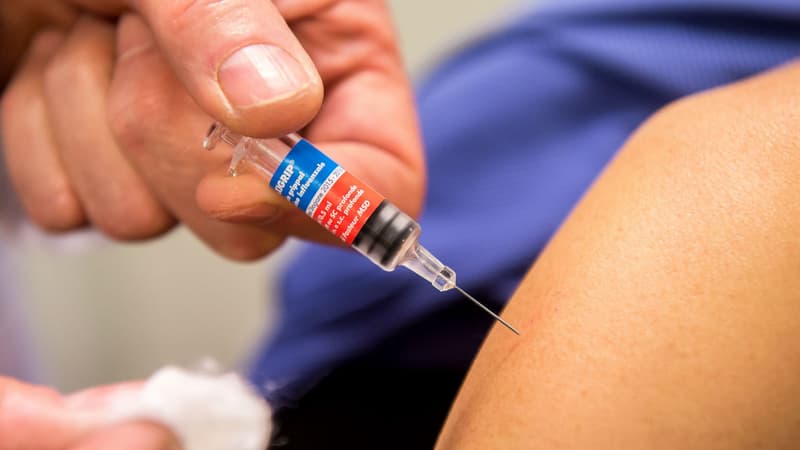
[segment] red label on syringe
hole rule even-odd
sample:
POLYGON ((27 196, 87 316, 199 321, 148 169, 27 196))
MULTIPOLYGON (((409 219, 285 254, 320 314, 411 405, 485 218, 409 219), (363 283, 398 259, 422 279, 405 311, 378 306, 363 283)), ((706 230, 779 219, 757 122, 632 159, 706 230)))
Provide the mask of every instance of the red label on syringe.
POLYGON ((270 180, 270 186, 327 229, 346 243, 351 244, 363 226, 384 198, 368 186, 352 175, 305 140, 301 140, 292 149, 284 159, 270 180))

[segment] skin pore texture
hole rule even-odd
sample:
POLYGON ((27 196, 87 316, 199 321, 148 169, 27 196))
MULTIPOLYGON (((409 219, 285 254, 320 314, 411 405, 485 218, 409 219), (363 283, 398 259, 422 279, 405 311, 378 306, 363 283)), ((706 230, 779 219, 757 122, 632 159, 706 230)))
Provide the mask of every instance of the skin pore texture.
POLYGON ((636 132, 558 232, 513 296, 503 316, 520 327, 522 338, 495 327, 476 360, 452 410, 436 448, 441 449, 790 449, 800 442, 800 156, 800 65, 794 64, 736 84, 684 99, 659 112, 636 132))

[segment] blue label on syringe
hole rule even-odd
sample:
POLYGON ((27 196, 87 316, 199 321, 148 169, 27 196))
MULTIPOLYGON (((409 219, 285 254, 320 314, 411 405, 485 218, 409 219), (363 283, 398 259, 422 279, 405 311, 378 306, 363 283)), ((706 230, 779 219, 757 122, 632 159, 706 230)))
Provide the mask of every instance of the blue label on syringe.
POLYGON ((383 197, 368 186, 350 174, 308 142, 302 139, 290 150, 273 175, 269 183, 272 188, 342 240, 350 244, 377 207, 383 201, 383 197))
POLYGON ((300 140, 292 149, 277 169, 270 181, 270 186, 280 194, 309 215, 313 215, 314 211, 319 203, 318 197, 323 197, 345 170, 305 140, 300 140))

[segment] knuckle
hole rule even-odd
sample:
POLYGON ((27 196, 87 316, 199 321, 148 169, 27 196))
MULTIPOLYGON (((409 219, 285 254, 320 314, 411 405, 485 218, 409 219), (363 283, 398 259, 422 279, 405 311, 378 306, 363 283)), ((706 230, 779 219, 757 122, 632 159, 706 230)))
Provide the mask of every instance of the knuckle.
POLYGON ((57 28, 46 27, 38 31, 33 37, 30 43, 29 51, 33 54, 41 55, 42 54, 46 54, 54 50, 64 40, 65 36, 63 32, 57 28))
POLYGON ((147 127, 154 123, 160 123, 159 118, 163 117, 163 101, 156 96, 144 94, 138 97, 128 94, 112 97, 109 103, 108 116, 109 127, 117 143, 124 150, 133 150, 143 147, 148 137, 147 127))
POLYGON ((50 188, 49 194, 34 198, 22 195, 22 204, 32 222, 47 231, 60 232, 81 228, 85 223, 85 217, 83 209, 78 199, 68 186, 50 188))
POLYGON ((72 52, 60 54, 49 61, 44 70, 43 78, 45 91, 48 96, 58 98, 62 97, 66 94, 80 91, 83 87, 92 85, 95 82, 91 67, 82 63, 81 58, 73 57, 72 52))
POLYGON ((90 35, 78 38, 68 39, 59 51, 52 54, 45 67, 44 74, 45 86, 50 88, 48 94, 59 93, 81 92, 106 83, 110 75, 109 71, 113 54, 109 43, 102 35, 94 36, 90 35))
POLYGON ((139 196, 130 196, 123 200, 114 202, 108 207, 100 209, 92 218, 93 225, 110 238, 121 241, 132 241, 153 238, 161 235, 171 229, 174 224, 173 220, 161 206, 153 199, 148 196, 141 195, 139 196))

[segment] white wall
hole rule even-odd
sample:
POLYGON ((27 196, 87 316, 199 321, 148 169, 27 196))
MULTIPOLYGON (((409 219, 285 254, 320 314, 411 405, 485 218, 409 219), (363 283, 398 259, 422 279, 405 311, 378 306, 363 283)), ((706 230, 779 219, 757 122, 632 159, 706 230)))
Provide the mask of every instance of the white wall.
MULTIPOLYGON (((217 257, 182 230, 148 244, 123 245, 104 242, 79 251, 57 252, 37 244, 25 245, 15 256, 21 277, 45 369, 45 380, 62 389, 69 390, 89 385, 143 376, 160 365, 171 362, 190 363, 208 354, 228 365, 234 365, 245 357, 253 343, 266 328, 272 315, 271 292, 275 269, 281 262, 281 256, 270 258, 261 264, 245 265, 230 263, 217 257)), ((472 1, 458 0, 392 0, 392 4, 408 64, 417 71, 463 36, 483 29, 484 24, 494 22, 515 0, 472 1)))
POLYGON ((447 50, 456 46, 466 38, 480 33, 500 23, 521 6, 533 4, 535 0, 392 0, 389 2, 393 11, 403 50, 407 63, 413 73, 419 73, 436 61, 436 57, 446 54, 447 50))

